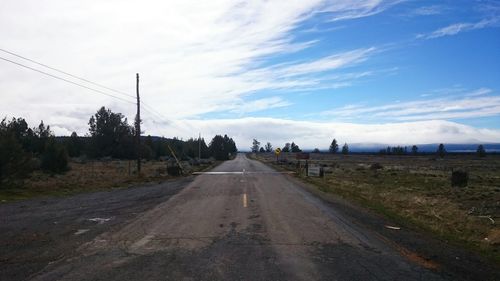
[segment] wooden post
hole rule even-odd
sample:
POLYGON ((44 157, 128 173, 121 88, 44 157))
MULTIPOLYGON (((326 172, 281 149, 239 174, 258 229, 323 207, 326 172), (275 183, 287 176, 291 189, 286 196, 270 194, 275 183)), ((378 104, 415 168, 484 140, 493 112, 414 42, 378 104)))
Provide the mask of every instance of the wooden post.
POLYGON ((174 152, 171 147, 167 144, 167 146, 169 149, 172 155, 176 161, 177 165, 178 165, 181 171, 182 174, 183 170, 182 166, 180 162, 176 156, 174 152))
POLYGON ((199 133, 198 148, 198 161, 201 162, 201 133, 199 133))
POLYGON ((136 84, 137 104, 136 127, 136 131, 137 153, 137 172, 138 176, 140 176, 141 168, 141 142, 140 144, 141 129, 140 125, 141 121, 140 116, 140 106, 139 85, 139 75, 137 72, 136 77, 136 84))

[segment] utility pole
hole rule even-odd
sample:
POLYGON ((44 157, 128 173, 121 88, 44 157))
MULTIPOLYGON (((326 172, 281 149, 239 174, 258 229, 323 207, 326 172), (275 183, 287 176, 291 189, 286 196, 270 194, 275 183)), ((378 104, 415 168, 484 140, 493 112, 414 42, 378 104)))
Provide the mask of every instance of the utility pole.
POLYGON ((137 104, 137 113, 135 122, 136 128, 136 132, 137 152, 137 172, 138 176, 140 176, 141 168, 141 145, 140 141, 141 131, 140 123, 141 125, 140 112, 140 107, 139 86, 139 75, 137 72, 136 77, 136 84, 137 104))
POLYGON ((198 147, 199 149, 198 153, 199 159, 200 162, 201 158, 201 133, 199 133, 199 147, 198 147))

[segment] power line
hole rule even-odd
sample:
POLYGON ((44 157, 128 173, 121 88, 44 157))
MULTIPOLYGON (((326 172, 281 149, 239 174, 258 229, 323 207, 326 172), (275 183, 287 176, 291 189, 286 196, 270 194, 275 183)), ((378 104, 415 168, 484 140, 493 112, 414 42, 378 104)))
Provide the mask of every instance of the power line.
POLYGON ((142 101, 141 100, 141 104, 144 106, 144 110, 145 110, 154 115, 155 115, 161 119, 163 120, 161 121, 168 122, 166 123, 171 122, 166 117, 159 112, 157 111, 153 108, 142 101))
POLYGON ((94 85, 108 90, 113 92, 133 98, 135 98, 135 96, 129 94, 124 92, 120 91, 114 89, 103 85, 78 76, 72 74, 67 72, 50 66, 39 62, 34 60, 15 53, 4 49, 0 48, 0 51, 4 52, 17 57, 28 61, 39 65, 44 67, 55 71, 69 76, 94 85))
POLYGON ((43 71, 14 61, 7 59, 3 57, 0 57, 0 59, 30 70, 43 74, 62 81, 73 84, 78 86, 110 97, 115 98, 128 103, 135 104, 135 103, 117 96, 98 90, 72 81, 52 74, 43 71))
MULTIPOLYGON (((129 94, 103 85, 89 80, 70 73, 45 64, 26 57, 10 51, 0 48, 0 51, 7 53, 14 56, 36 64, 52 70, 66 75, 88 83, 128 97, 135 98, 135 96, 129 94)), ((88 89, 110 97, 116 98, 123 101, 134 104, 133 102, 124 99, 108 93, 86 86, 69 80, 28 66, 13 61, 2 57, 0 59, 4 60, 17 65, 49 76, 75 85, 88 89)), ((146 111, 153 115, 155 115, 167 123, 170 121, 163 115, 157 111, 151 106, 142 101, 140 103, 144 105, 146 111)))

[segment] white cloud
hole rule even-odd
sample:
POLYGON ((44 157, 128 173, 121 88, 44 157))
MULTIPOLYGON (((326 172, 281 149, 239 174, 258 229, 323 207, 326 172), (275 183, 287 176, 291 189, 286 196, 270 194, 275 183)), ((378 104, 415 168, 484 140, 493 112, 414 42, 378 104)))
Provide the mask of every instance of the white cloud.
POLYGON ((498 18, 493 18, 491 19, 485 19, 475 23, 456 23, 436 30, 428 34, 421 34, 417 35, 417 38, 432 39, 446 36, 450 36, 455 35, 461 32, 469 31, 494 26, 498 23, 498 18))
MULTIPOLYGON (((141 95, 143 100, 170 120, 166 123, 143 110, 145 134, 191 137, 200 132, 208 138, 217 133, 225 133, 234 136, 240 147, 249 146, 252 138, 279 144, 294 140, 302 147, 327 147, 333 135, 343 142, 375 142, 392 143, 395 139, 402 143, 499 141, 499 132, 495 130, 481 130, 451 122, 435 121, 379 124, 375 125, 295 121, 267 118, 245 118, 226 120, 197 120, 201 114, 225 111, 240 114, 290 105, 289 101, 271 92, 277 89, 291 91, 344 87, 350 85, 357 79, 371 75, 374 71, 343 72, 346 68, 361 64, 381 50, 368 46, 342 51, 335 50, 323 56, 274 64, 270 58, 303 50, 317 44, 316 40, 297 42, 292 33, 302 22, 318 12, 326 12, 332 21, 355 19, 380 13, 400 2, 396 0, 278 1, 244 1, 221 0, 203 2, 150 0, 141 2, 120 0, 50 1, 6 0, 0 2, 0 21, 1 47, 122 91, 135 94, 135 73, 141 73, 141 95), (257 91, 270 92, 269 96, 251 96, 257 91)), ((25 117, 33 127, 42 119, 58 134, 68 135, 72 130, 85 135, 89 117, 104 105, 133 119, 135 107, 0 61, 0 82, 2 86, 0 112, 4 115, 25 117)), ((450 33, 463 31, 472 27, 462 26, 445 32, 450 33)), ((438 110, 432 113, 455 113, 460 111, 451 109, 446 111, 438 110)), ((477 28, 490 23, 477 23, 477 28)), ((2 56, 21 61, 3 53, 2 56)), ((483 99, 487 93, 476 95, 483 99)), ((395 112, 403 108, 389 108, 395 112)), ((398 117, 407 117, 413 115, 403 114, 398 117)), ((473 110, 486 110, 483 106, 473 110)))
POLYGON ((443 12, 446 8, 442 6, 438 5, 429 5, 431 6, 426 6, 420 7, 416 9, 412 12, 412 15, 420 16, 424 16, 437 15, 443 13, 443 12))
POLYGON ((199 131, 207 138, 211 138, 215 134, 227 134, 233 137, 241 151, 249 148, 254 137, 263 143, 270 141, 275 147, 282 146, 287 142, 295 141, 301 148, 327 148, 334 137, 341 143, 369 143, 398 144, 402 145, 409 144, 440 143, 465 143, 498 142, 500 138, 500 130, 479 129, 453 122, 435 120, 429 121, 375 124, 360 124, 336 122, 320 122, 298 121, 270 118, 241 118, 243 119, 195 120, 178 120, 175 127, 184 129, 176 130, 164 129, 164 136, 175 135, 185 138, 196 136, 199 131))
POLYGON ((281 97, 269 97, 271 98, 266 98, 254 100, 249 102, 242 102, 234 105, 234 109, 231 110, 231 112, 242 114, 251 112, 255 112, 273 108, 284 107, 291 105, 291 103, 282 99, 281 97))
POLYGON ((393 6, 407 0, 342 0, 340 1, 335 1, 323 9, 323 12, 327 12, 331 13, 331 21, 335 21, 355 19, 374 15, 380 13, 393 6))
MULTIPOLYGON (((318 88, 335 88, 348 86, 356 79, 339 78, 340 74, 314 78, 311 74, 319 74, 362 63, 376 52, 375 48, 363 48, 327 54, 323 57, 299 61, 289 61, 279 65, 269 64, 269 58, 286 53, 296 52, 314 45, 318 41, 296 42, 291 32, 302 22, 320 10, 331 10, 332 17, 354 18, 369 15, 387 8, 399 1, 348 0, 338 1, 254 1, 250 2, 223 0, 205 2, 167 1, 152 0, 139 4, 134 1, 50 1, 8 0, 0 2, 0 31, 3 48, 122 91, 135 95, 135 72, 141 73, 141 98, 169 119, 192 118, 210 112, 231 111, 244 100, 250 104, 242 106, 247 113, 254 104, 260 108, 285 106, 288 101, 268 99, 253 101, 251 94, 263 90, 287 89, 291 91, 318 88)), ((40 119, 50 120, 65 128, 76 128, 101 106, 105 105, 128 116, 134 116, 135 107, 91 92, 0 61, 0 83, 2 87, 2 114, 28 117, 33 123, 40 119)), ((0 52, 5 57, 36 67, 41 67, 0 52)), ((154 133, 153 128, 146 128, 147 132, 154 133)))
POLYGON ((500 115, 500 96, 487 95, 493 92, 490 88, 481 88, 476 90, 467 92, 462 92, 458 95, 445 97, 419 100, 406 102, 396 102, 391 104, 376 106, 350 105, 322 112, 322 115, 339 118, 350 119, 367 119, 374 118, 379 119, 404 121, 421 120, 448 119, 462 119, 495 116, 500 115))

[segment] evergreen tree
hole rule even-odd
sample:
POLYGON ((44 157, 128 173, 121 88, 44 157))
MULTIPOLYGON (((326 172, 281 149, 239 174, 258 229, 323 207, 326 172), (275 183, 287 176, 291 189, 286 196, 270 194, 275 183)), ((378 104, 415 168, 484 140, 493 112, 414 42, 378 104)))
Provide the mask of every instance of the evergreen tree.
POLYGON ((342 148, 342 154, 347 155, 349 152, 349 148, 347 144, 346 142, 342 148))
POLYGON ((69 157, 78 157, 81 155, 82 147, 82 143, 78 136, 76 132, 72 132, 71 136, 65 142, 65 144, 68 154, 69 157))
POLYGON ((61 173, 65 172, 69 169, 68 166, 68 155, 65 147, 60 144, 56 142, 54 137, 52 137, 47 140, 45 148, 41 158, 41 167, 44 172, 57 173, 61 173))
POLYGON ((320 153, 320 150, 317 148, 316 148, 311 152, 314 153, 320 153))
POLYGON ((126 158, 130 159, 135 157, 136 153, 136 146, 134 136, 134 128, 128 125, 127 119, 120 113, 115 113, 108 109, 101 107, 95 115, 91 116, 89 123, 89 131, 91 138, 91 151, 94 157, 98 157, 109 156, 117 158, 126 158))
POLYGON ((8 183, 14 180, 23 178, 32 171, 30 163, 31 158, 29 154, 24 151, 21 144, 18 141, 15 136, 5 131, 0 128, 0 188, 8 186, 8 183))
POLYGON ((293 142, 292 141, 291 148, 291 152, 295 153, 302 152, 302 151, 299 147, 298 145, 297 145, 293 142))
POLYGON ((485 157, 486 155, 486 151, 483 145, 479 145, 477 149, 477 155, 480 157, 485 157))
POLYGON ((273 148, 270 142, 267 142, 265 146, 265 151, 268 152, 272 152, 273 150, 273 148))
POLYGON ((261 153, 265 153, 265 149, 262 147, 260 147, 259 152, 261 153))
POLYGON ((37 154, 39 154, 43 153, 47 142, 50 137, 53 137, 53 134, 50 129, 50 126, 45 126, 43 120, 42 120, 38 127, 33 129, 35 138, 33 139, 32 144, 32 151, 37 154))
POLYGON ((290 143, 286 143, 284 147, 282 148, 282 152, 290 152, 291 148, 290 149, 291 145, 290 143))
POLYGON ((226 135, 225 134, 223 138, 221 135, 216 135, 212 140, 209 146, 209 149, 212 156, 217 160, 228 160, 230 156, 234 154, 238 151, 237 150, 234 140, 233 140, 226 135))
POLYGON ((329 152, 334 154, 337 153, 339 148, 336 139, 333 139, 329 148, 329 152))
POLYGON ((415 145, 413 145, 411 149, 413 155, 417 155, 418 153, 418 147, 415 145))
POLYGON ((442 158, 444 157, 446 153, 446 148, 445 150, 444 144, 441 143, 441 145, 440 143, 436 152, 439 157, 442 158))
POLYGON ((259 152, 259 148, 261 143, 256 139, 253 139, 252 148, 251 146, 251 151, 255 153, 259 152))

